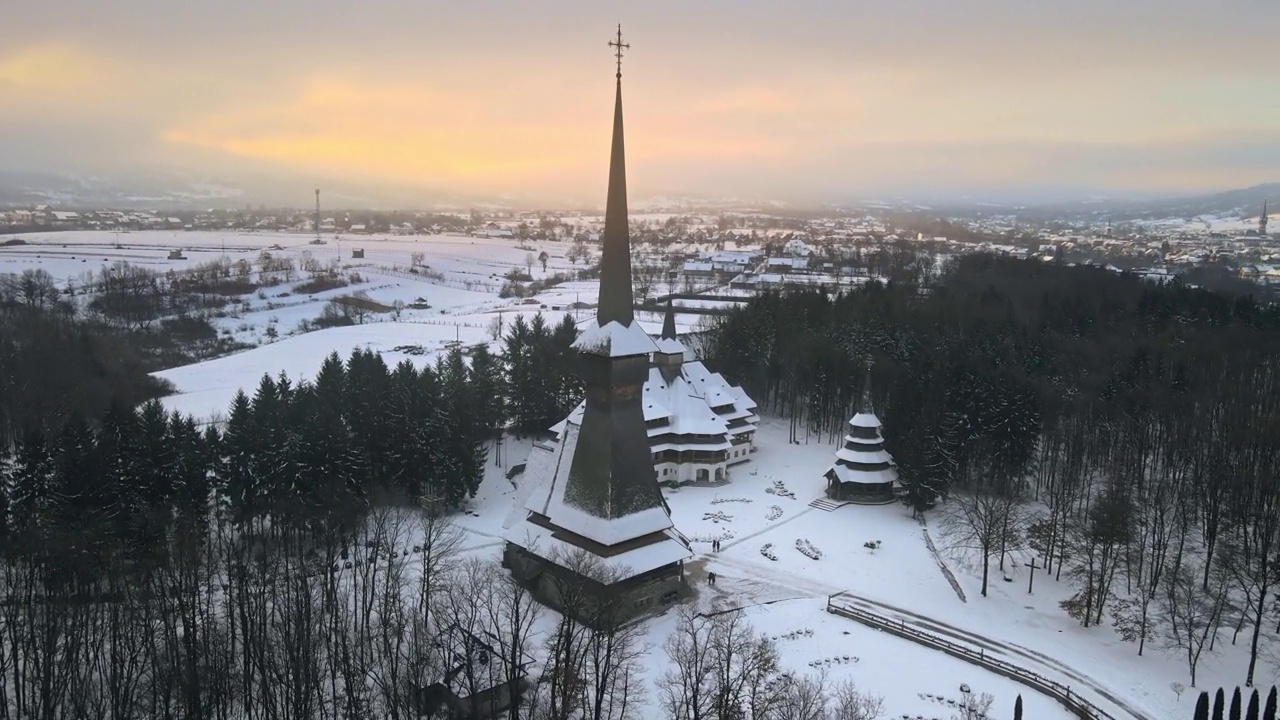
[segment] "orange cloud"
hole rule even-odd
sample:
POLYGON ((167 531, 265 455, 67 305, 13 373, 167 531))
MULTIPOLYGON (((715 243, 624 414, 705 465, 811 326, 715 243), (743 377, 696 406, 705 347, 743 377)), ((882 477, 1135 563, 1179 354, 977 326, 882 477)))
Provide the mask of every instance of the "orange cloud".
MULTIPOLYGON (((293 166, 429 185, 452 184, 479 187, 537 186, 548 182, 582 186, 597 184, 609 143, 609 96, 603 92, 590 99, 562 93, 515 97, 478 90, 443 89, 401 82, 368 83, 353 79, 313 78, 292 96, 273 102, 229 107, 160 132, 161 139, 171 145, 211 149, 240 157, 266 160, 293 166)), ((707 105, 674 104, 675 112, 642 111, 629 113, 629 158, 637 167, 648 161, 724 161, 780 157, 790 146, 748 127, 707 120, 704 116, 763 103, 776 111, 779 104, 791 102, 783 95, 750 90, 724 95, 707 105)))
POLYGON ((47 44, 16 48, 7 55, 0 58, 0 88, 59 90, 85 84, 98 75, 98 66, 96 62, 68 45, 58 44, 47 44))

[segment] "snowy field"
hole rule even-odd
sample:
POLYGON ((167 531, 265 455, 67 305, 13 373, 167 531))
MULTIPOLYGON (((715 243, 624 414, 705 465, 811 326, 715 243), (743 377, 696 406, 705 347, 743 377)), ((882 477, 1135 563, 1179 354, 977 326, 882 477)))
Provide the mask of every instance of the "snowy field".
MULTIPOLYGON (((709 612, 742 607, 757 629, 772 637, 812 629, 813 634, 778 641, 788 667, 799 672, 825 671, 835 681, 846 677, 885 696, 887 718, 949 718, 951 714, 928 695, 957 698, 960 683, 997 696, 992 717, 1012 717, 1013 698, 1022 693, 1028 718, 1073 717, 1062 706, 1020 684, 825 611, 828 595, 847 591, 860 598, 859 606, 987 653, 1067 685, 1117 718, 1189 718, 1197 692, 1189 689, 1178 699, 1170 684, 1190 685, 1182 656, 1162 650, 1159 639, 1149 641, 1143 656, 1106 626, 1084 629, 1057 606, 1073 592, 1065 576, 1060 583, 1040 570, 1031 595, 1027 593, 1027 567, 1010 563, 1003 575, 993 563, 988 598, 981 597, 981 568, 976 559, 948 550, 945 537, 928 528, 940 553, 934 556, 925 540, 926 529, 902 506, 844 506, 828 513, 807 504, 821 495, 835 447, 824 443, 787 444, 788 422, 765 417, 757 437, 758 450, 748 463, 732 467, 728 485, 665 490, 676 526, 692 539, 696 557, 687 566, 701 605, 709 612), (806 541, 822 554, 817 561, 798 551, 796 541, 806 541), (960 594, 947 581, 942 564, 957 577, 960 594), (708 570, 718 575, 714 588, 704 582, 708 570), (709 550, 712 539, 722 539, 720 553, 709 550), (842 661, 810 666, 810 662, 840 657, 842 661), (864 542, 881 541, 876 550, 864 548, 864 542), (843 655, 859 658, 858 662, 843 662, 843 655)), ((497 471, 488 476, 471 510, 458 523, 474 536, 477 552, 500 553, 499 531, 523 496, 519 475, 514 486, 497 471)), ((1199 667, 1200 687, 1234 686, 1242 680, 1247 657, 1245 644, 1230 646, 1231 627, 1223 627, 1216 654, 1206 654, 1199 667)), ((675 618, 671 612, 652 621, 651 642, 659 648, 675 618)), ((1260 660, 1260 685, 1270 685, 1277 667, 1260 660)), ((522 447, 504 451, 517 462, 522 447)))
MULTIPOLYGON (((950 552, 933 519, 927 529, 900 506, 845 506, 829 512, 808 505, 821 494, 835 447, 825 443, 788 444, 788 422, 765 417, 751 461, 731 468, 728 485, 666 490, 676 527, 692 539, 696 557, 686 566, 700 606, 709 612, 741 607, 759 631, 776 638, 786 666, 800 673, 825 672, 830 680, 852 679, 862 688, 884 696, 886 718, 951 718, 960 683, 997 696, 992 718, 1010 718, 1015 695, 1022 693, 1028 719, 1070 718, 1065 709, 1028 688, 964 662, 825 612, 828 595, 850 592, 861 607, 989 653, 1068 685, 1117 717, 1189 718, 1197 693, 1189 688, 1178 701, 1170 683, 1189 684, 1184 660, 1152 641, 1142 657, 1107 626, 1083 629, 1057 606, 1072 590, 1041 572, 1030 595, 1022 559, 1000 571, 993 565, 989 597, 980 597, 981 567, 970 554, 950 552), (958 591, 947 580, 943 567, 956 575, 958 591), (705 583, 708 571, 719 575, 714 588, 705 583), (712 539, 723 540, 720 553, 710 552, 712 539), (926 532, 942 553, 930 552, 926 532)), ((497 298, 499 276, 544 249, 551 255, 546 274, 574 269, 563 255, 569 246, 551 242, 519 250, 512 241, 454 236, 362 237, 341 239, 343 263, 364 275, 366 283, 314 296, 277 296, 286 286, 268 289, 266 299, 247 297, 251 310, 222 322, 261 347, 158 374, 174 383, 179 393, 164 400, 169 407, 205 419, 224 414, 237 389, 253 390, 263 373, 311 378, 331 351, 345 357, 357 346, 382 352, 387 362, 431 362, 451 341, 492 342, 488 325, 501 313, 505 322, 541 311, 553 325, 574 301, 595 303, 596 283, 570 283, 539 295, 533 304, 497 298), (360 289, 382 304, 423 298, 432 307, 362 325, 289 336, 298 319, 316 318, 328 297, 360 289), (415 251, 426 254, 425 264, 445 275, 441 282, 403 273, 415 251), (281 336, 270 343, 263 333, 274 316, 281 336), (363 261, 349 257, 353 246, 365 249, 363 261)), ((274 245, 289 255, 337 256, 338 244, 308 245, 311 235, 138 232, 115 234, 76 232, 25 236, 30 245, 0 248, 0 273, 42 266, 62 281, 121 259, 163 271, 215 259, 223 254, 251 259, 274 245), (187 260, 167 260, 172 249, 181 249, 187 260)), ((458 516, 470 554, 498 558, 502 528, 529 489, 522 476, 508 482, 504 471, 528 455, 529 442, 510 439, 489 460, 487 477, 467 512, 458 516)), ((1233 686, 1244 677, 1245 646, 1231 646, 1229 626, 1200 664, 1200 687, 1233 686)), ((661 646, 676 617, 671 611, 649 621, 654 678, 664 670, 661 646)), ((1257 675, 1268 685, 1280 672, 1264 656, 1257 675)), ((641 314, 640 321, 651 333, 660 329, 661 317, 641 314)), ((701 318, 684 314, 678 321, 686 332, 701 318)), ((545 276, 536 262, 533 278, 545 276)))

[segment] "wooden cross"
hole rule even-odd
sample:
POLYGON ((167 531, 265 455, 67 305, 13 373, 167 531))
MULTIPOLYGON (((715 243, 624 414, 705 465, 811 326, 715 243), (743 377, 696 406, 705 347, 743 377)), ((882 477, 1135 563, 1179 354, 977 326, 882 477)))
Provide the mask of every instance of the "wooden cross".
POLYGON ((1036 558, 1033 556, 1030 563, 1024 563, 1032 570, 1029 574, 1028 593, 1031 594, 1035 572, 1035 570, 1044 567, 1036 565, 1036 558))
POLYGON ((619 23, 617 31, 617 37, 616 41, 610 40, 607 45, 614 48, 615 52, 617 67, 617 78, 621 78, 621 64, 624 51, 630 48, 629 43, 623 43, 622 38, 621 27, 619 23))

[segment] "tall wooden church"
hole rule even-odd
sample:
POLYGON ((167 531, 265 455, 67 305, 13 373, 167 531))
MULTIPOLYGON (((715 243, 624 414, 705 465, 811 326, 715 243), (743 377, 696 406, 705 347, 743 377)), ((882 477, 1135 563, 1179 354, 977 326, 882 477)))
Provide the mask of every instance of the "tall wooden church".
POLYGON ((619 31, 619 59, 597 318, 587 324, 574 344, 579 356, 579 372, 586 391, 582 414, 569 417, 556 443, 535 446, 526 465, 525 481, 535 484, 517 519, 505 530, 504 565, 543 602, 592 625, 648 612, 680 598, 685 588, 683 563, 692 556, 688 540, 675 530, 652 464, 644 410, 643 387, 649 373, 651 355, 660 350, 634 319, 628 222, 620 62, 622 45, 619 31))
MULTIPOLYGON (((756 404, 741 387, 732 385, 721 374, 711 372, 697 359, 686 359, 687 350, 677 337, 673 307, 669 302, 661 334, 655 341, 656 347, 649 364, 648 376, 643 386, 643 413, 650 451, 658 480, 663 484, 720 483, 727 481, 729 467, 749 460, 754 448, 754 437, 759 421, 756 404)), ((565 420, 551 428, 559 439, 570 421, 580 421, 586 406, 583 402, 565 420)))
POLYGON ((848 433, 844 436, 841 448, 837 451, 835 462, 825 475, 828 482, 826 493, 831 500, 869 504, 885 504, 893 502, 898 481, 898 475, 891 456, 884 448, 884 442, 881 432, 881 424, 872 407, 870 387, 870 368, 868 368, 860 409, 848 422, 848 433))

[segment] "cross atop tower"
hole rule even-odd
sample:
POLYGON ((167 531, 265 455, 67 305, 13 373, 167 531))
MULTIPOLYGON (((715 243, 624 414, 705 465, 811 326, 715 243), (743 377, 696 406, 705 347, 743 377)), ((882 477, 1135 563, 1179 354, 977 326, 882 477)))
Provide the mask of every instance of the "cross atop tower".
POLYGON ((608 42, 608 46, 615 49, 615 53, 617 68, 617 73, 616 77, 620 80, 621 74, 621 64, 624 51, 630 48, 629 43, 623 43, 622 38, 621 27, 619 23, 617 30, 616 40, 612 40, 608 42))

